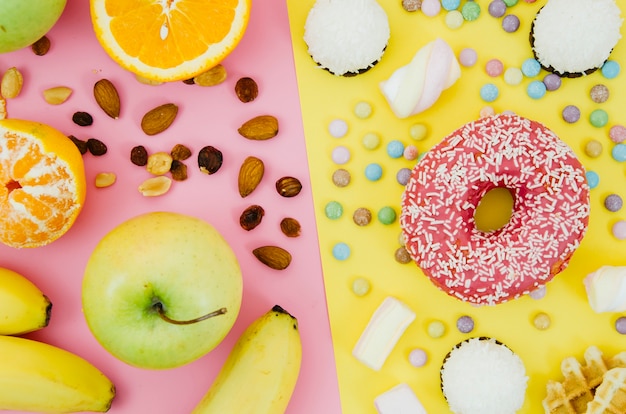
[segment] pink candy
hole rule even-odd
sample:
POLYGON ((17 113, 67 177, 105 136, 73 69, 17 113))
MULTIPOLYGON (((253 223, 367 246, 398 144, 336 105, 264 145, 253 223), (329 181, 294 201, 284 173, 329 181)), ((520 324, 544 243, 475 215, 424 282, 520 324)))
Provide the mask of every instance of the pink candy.
POLYGON ((502 62, 500 60, 496 59, 490 59, 486 64, 485 69, 487 74, 492 77, 496 77, 500 76, 503 72, 504 70, 504 66, 502 62))
POLYGON ((441 5, 439 0, 422 0, 421 10, 423 14, 429 17, 434 17, 438 15, 440 13, 441 9, 441 5))
POLYGON ((615 125, 610 128, 609 133, 609 138, 615 143, 620 143, 626 140, 626 127, 621 125, 615 125))

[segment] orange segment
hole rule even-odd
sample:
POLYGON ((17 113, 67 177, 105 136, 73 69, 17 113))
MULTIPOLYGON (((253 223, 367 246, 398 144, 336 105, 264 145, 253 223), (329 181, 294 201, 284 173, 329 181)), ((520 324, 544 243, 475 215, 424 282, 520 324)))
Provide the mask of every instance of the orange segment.
POLYGON ((91 0, 91 17, 96 36, 107 53, 124 68, 146 78, 161 81, 171 81, 188 79, 213 67, 231 53, 244 35, 250 15, 251 0, 91 0))
POLYGON ((55 240, 69 230, 81 210, 85 200, 86 184, 82 156, 72 141, 62 133, 51 127, 36 122, 12 119, 0 120, 0 242, 16 248, 42 246, 55 240))

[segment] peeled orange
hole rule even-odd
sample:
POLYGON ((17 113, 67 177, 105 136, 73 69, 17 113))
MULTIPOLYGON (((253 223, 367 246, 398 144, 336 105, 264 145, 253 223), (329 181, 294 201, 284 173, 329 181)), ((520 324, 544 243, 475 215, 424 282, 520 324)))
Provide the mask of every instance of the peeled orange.
POLYGON ((243 36, 250 16, 251 0, 90 0, 91 17, 94 30, 99 42, 112 59, 126 69, 145 78, 157 81, 171 81, 189 79, 215 66, 234 50, 243 36))
POLYGON ((14 119, 2 119, 0 123, 0 242, 16 248, 43 246, 57 239, 70 229, 82 208, 86 193, 86 182, 82 156, 73 142, 59 131, 51 127, 37 122, 14 119))

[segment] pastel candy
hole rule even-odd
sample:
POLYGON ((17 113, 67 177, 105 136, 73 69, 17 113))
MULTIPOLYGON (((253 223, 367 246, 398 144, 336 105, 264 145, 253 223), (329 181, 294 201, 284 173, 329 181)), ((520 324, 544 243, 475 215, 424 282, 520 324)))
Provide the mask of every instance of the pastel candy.
POLYGON ((626 311, 626 266, 603 266, 594 272, 586 276, 583 281, 586 289, 589 303, 593 310, 598 313, 607 312, 621 312, 626 311))
POLYGON ((403 118, 420 113, 431 107, 439 98, 442 92, 453 85, 457 81, 461 74, 460 66, 450 46, 443 40, 439 38, 420 48, 410 63, 397 69, 387 80, 380 83, 380 88, 394 113, 398 118, 403 118))

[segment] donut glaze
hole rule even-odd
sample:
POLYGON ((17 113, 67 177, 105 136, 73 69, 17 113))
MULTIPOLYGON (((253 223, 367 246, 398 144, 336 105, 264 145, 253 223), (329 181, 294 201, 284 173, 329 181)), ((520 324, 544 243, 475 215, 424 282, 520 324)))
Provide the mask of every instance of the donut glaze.
POLYGON ((469 123, 449 135, 427 153, 413 169, 402 198, 400 222, 408 252, 424 273, 438 287, 450 295, 467 302, 492 305, 517 298, 544 285, 565 268, 586 232, 589 218, 589 192, 584 169, 570 147, 542 124, 516 115, 498 114, 469 123), (478 204, 486 193, 497 186, 511 190, 514 200, 510 221, 498 230, 485 232, 476 228, 474 214, 478 204))

